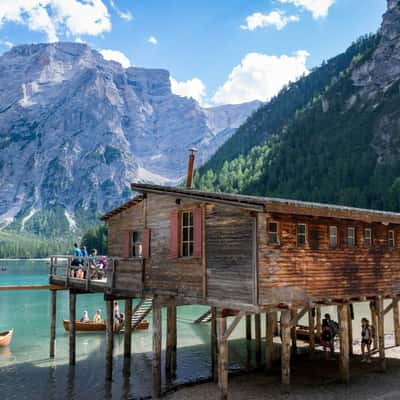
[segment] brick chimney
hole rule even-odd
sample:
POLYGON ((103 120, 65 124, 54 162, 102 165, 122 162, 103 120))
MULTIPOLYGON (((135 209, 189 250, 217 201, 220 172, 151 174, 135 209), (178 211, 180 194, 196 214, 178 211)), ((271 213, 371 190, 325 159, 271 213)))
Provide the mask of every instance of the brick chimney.
POLYGON ((188 163, 188 169, 187 174, 186 187, 187 189, 191 189, 193 177, 194 169, 195 154, 197 151, 197 149, 195 148, 190 148, 189 151, 190 153, 188 163))

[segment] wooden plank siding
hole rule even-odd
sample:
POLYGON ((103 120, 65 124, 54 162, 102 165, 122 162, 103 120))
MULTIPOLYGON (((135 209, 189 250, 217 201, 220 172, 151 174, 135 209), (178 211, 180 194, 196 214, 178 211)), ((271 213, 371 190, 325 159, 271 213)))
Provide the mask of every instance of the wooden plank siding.
POLYGON ((268 304, 315 301, 330 298, 342 299, 357 296, 372 296, 380 294, 386 295, 395 292, 400 293, 400 226, 386 225, 379 223, 368 224, 357 221, 279 214, 271 214, 264 224, 259 224, 259 230, 267 230, 267 220, 279 222, 280 244, 268 244, 267 238, 259 243, 259 298, 260 304, 268 304), (307 223, 307 244, 303 247, 298 247, 297 242, 297 223, 307 223), (329 226, 336 226, 338 231, 338 246, 331 249, 329 242, 329 226), (347 227, 354 227, 356 231, 356 243, 354 248, 349 248, 347 244, 347 227), (370 248, 364 247, 364 228, 372 228, 373 243, 370 248), (396 230, 396 248, 388 249, 388 229, 396 230))
POLYGON ((235 302, 253 304, 254 283, 253 248, 253 226, 256 218, 250 214, 250 212, 235 208, 219 205, 210 205, 207 207, 206 228, 206 254, 207 276, 207 293, 209 299, 235 302))

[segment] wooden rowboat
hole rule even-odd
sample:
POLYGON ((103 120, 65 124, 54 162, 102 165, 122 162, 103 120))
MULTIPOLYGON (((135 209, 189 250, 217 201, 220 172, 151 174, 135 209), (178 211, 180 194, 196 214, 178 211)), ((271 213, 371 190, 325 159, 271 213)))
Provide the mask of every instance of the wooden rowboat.
POLYGON ((0 332, 0 347, 5 347, 9 345, 12 339, 13 335, 13 331, 11 328, 11 330, 3 332, 0 332))
MULTIPOLYGON (((75 324, 75 328, 77 332, 93 332, 104 331, 106 330, 106 326, 105 322, 100 323, 96 323, 92 321, 84 322, 76 321, 75 324)), ((135 330, 143 330, 148 329, 149 325, 149 323, 147 320, 143 320, 138 326, 136 326, 135 330)), ((63 324, 65 331, 69 331, 69 320, 63 320, 63 324)))

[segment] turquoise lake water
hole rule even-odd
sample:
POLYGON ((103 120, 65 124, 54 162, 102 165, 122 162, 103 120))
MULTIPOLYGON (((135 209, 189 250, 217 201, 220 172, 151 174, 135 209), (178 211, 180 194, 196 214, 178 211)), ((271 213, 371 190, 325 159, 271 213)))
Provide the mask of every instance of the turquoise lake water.
MULTIPOLYGON (((0 291, 0 331, 14 328, 13 340, 9 348, 0 348, 0 399, 10 400, 63 399, 75 400, 82 399, 136 399, 149 397, 151 393, 151 341, 152 337, 151 324, 148 331, 138 331, 133 333, 133 355, 131 361, 131 376, 125 379, 122 374, 123 360, 123 335, 115 335, 114 368, 114 379, 112 385, 106 385, 104 379, 105 335, 101 333, 78 333, 77 338, 77 366, 71 370, 68 365, 68 337, 62 326, 62 319, 68 319, 68 292, 59 291, 57 295, 57 327, 56 356, 55 360, 49 360, 50 304, 50 296, 48 291, 0 291)), ((207 309, 200 306, 178 307, 178 323, 177 384, 209 377, 210 371, 209 324, 195 324, 191 323, 207 309)), ((45 262, 31 261, 0 261, 0 285, 27 285, 48 283, 48 266, 45 262), (1 267, 6 267, 7 271, 1 271, 1 267)), ((245 367, 247 355, 244 334, 244 326, 242 322, 231 335, 229 350, 230 368, 245 367)), ((78 295, 76 315, 80 316, 87 309, 91 318, 98 308, 105 309, 102 294, 78 295)), ((354 337, 359 336, 358 321, 363 316, 370 317, 366 303, 355 306, 354 337)), ((385 330, 391 332, 392 328, 392 318, 388 315, 385 330)), ((336 314, 334 307, 325 307, 322 312, 330 312, 335 319, 336 314)), ((163 348, 165 344, 165 332, 163 338, 163 348)), ((263 332, 265 324, 263 318, 262 322, 263 332)), ((147 318, 151 321, 151 315, 147 318)))

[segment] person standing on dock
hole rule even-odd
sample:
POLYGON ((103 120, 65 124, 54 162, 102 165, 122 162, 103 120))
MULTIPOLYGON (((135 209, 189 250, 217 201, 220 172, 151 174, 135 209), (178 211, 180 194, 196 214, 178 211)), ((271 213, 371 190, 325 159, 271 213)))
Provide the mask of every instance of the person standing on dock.
MULTIPOLYGON (((326 313, 322 322, 323 327, 325 323, 325 325, 329 331, 329 341, 327 344, 330 350, 330 353, 333 358, 334 352, 334 339, 335 337, 338 333, 339 329, 338 324, 337 322, 332 320, 330 314, 326 313)), ((328 337, 328 334, 326 334, 326 337, 328 337)))
POLYGON ((366 318, 362 318, 361 323, 361 333, 362 337, 361 344, 362 358, 361 362, 364 362, 371 363, 371 347, 373 335, 372 334, 372 330, 369 324, 369 322, 366 318), (367 350, 367 352, 364 351, 367 350))

